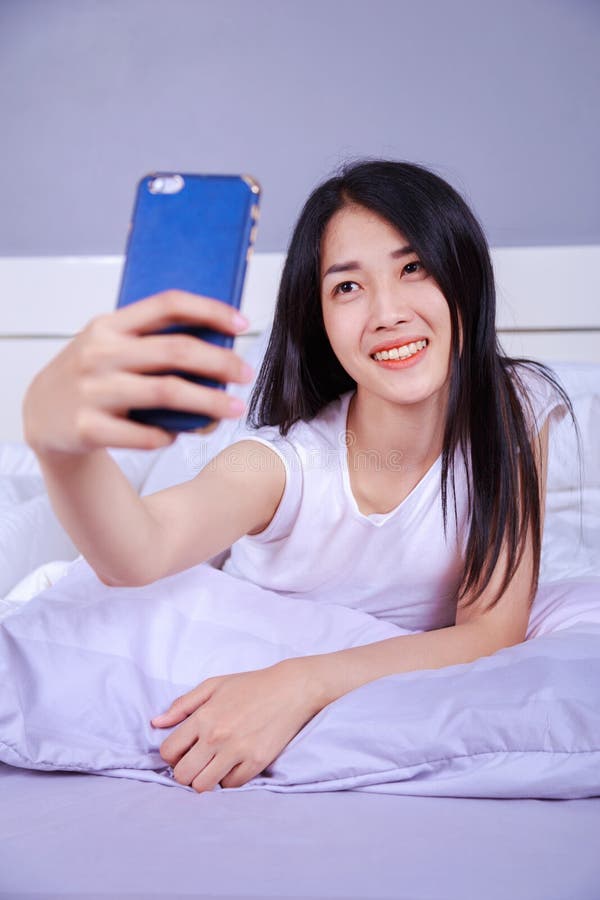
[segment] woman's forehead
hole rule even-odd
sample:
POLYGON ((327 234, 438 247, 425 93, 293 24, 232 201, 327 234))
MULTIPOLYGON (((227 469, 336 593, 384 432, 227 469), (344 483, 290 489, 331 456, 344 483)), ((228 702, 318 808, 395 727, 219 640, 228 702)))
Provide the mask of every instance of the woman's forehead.
POLYGON ((330 219, 324 231, 321 242, 321 272, 332 263, 345 262, 349 252, 353 260, 360 256, 361 250, 368 246, 405 246, 409 243, 403 233, 384 218, 372 210, 356 205, 341 207, 330 219), (336 259, 341 254, 345 259, 336 259))

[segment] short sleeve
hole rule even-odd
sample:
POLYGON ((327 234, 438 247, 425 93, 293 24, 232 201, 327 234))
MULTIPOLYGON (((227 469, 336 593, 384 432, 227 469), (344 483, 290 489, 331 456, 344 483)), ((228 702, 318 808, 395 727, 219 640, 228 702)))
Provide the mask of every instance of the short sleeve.
MULTIPOLYGON (((551 424, 555 424, 562 419, 568 410, 564 400, 554 385, 536 369, 520 364, 518 368, 518 375, 522 384, 517 379, 513 379, 521 400, 523 397, 523 385, 531 408, 527 402, 523 403, 524 414, 532 435, 537 435, 541 430, 549 417, 551 424)), ((558 380, 558 376, 550 369, 551 374, 558 380)))
POLYGON ((297 517, 302 495, 303 474, 299 456, 290 441, 281 435, 276 427, 268 426, 256 429, 243 426, 237 429, 233 441, 252 440, 264 444, 278 454, 285 467, 286 480, 283 494, 274 515, 269 524, 265 529, 257 534, 245 535, 243 540, 262 543, 280 540, 288 536, 297 517))

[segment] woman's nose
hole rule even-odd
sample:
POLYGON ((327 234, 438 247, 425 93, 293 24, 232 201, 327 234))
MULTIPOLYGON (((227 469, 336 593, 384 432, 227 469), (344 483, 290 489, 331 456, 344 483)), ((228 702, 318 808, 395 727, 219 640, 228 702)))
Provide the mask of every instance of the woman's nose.
POLYGON ((372 298, 370 316, 373 330, 392 327, 410 321, 413 314, 405 298, 401 297, 397 291, 383 289, 373 293, 372 298))

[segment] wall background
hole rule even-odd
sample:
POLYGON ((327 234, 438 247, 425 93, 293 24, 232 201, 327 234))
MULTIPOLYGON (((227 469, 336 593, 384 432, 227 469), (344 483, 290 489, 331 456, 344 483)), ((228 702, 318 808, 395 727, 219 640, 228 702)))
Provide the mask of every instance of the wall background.
POLYGON ((153 170, 249 172, 264 186, 257 252, 285 250, 294 221, 309 191, 346 159, 367 155, 404 159, 430 166, 462 192, 480 219, 492 246, 600 244, 600 4, 592 0, 373 0, 361 5, 345 0, 50 0, 0 0, 0 126, 2 130, 0 256, 122 254, 137 179, 153 170))

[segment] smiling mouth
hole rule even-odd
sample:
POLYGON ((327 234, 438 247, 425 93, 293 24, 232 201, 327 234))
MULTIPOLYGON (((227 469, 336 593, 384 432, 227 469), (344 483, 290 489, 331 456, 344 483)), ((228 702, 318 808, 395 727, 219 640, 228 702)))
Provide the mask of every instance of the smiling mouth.
POLYGON ((423 351, 428 345, 428 340, 424 339, 419 341, 413 342, 376 353, 371 355, 371 358, 376 361, 395 360, 402 360, 409 359, 423 351))

